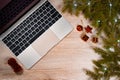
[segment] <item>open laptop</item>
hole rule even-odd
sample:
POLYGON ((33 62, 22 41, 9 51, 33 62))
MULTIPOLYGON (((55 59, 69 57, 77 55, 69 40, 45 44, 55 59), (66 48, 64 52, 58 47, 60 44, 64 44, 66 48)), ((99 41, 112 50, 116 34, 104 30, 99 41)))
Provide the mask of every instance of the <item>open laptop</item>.
POLYGON ((71 32, 73 28, 63 17, 53 6, 49 1, 50 0, 1 0, 0 3, 0 38, 7 47, 17 58, 26 68, 27 69, 29 69, 39 60, 53 47, 61 40, 70 32, 71 32))

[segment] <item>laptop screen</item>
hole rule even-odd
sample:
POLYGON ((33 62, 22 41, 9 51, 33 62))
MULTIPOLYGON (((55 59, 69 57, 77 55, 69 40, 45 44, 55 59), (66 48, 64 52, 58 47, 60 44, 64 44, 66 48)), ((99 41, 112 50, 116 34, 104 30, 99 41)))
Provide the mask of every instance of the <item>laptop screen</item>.
POLYGON ((0 35, 5 31, 14 23, 22 16, 30 9, 37 3, 39 3, 37 2, 41 0, 0 0, 0 35))
POLYGON ((0 0, 0 10, 10 2, 12 0, 0 0))

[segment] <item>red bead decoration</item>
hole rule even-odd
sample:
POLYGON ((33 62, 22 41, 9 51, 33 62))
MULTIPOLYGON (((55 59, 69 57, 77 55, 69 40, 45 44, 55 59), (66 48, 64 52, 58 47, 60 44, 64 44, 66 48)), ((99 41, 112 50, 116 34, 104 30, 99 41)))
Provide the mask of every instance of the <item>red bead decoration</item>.
POLYGON ((81 37, 81 39, 85 41, 87 41, 89 38, 86 34, 81 37))
POLYGON ((88 24, 87 27, 86 26, 85 30, 87 33, 92 33, 92 29, 88 24))
POLYGON ((92 40, 93 43, 98 43, 98 38, 97 37, 93 37, 92 40))
POLYGON ((9 58, 8 61, 8 63, 12 69, 13 69, 16 74, 22 74, 23 73, 23 69, 22 68, 17 62, 14 58, 9 58))
POLYGON ((77 25, 77 29, 76 27, 77 31, 82 31, 83 30, 83 26, 81 25, 77 25))

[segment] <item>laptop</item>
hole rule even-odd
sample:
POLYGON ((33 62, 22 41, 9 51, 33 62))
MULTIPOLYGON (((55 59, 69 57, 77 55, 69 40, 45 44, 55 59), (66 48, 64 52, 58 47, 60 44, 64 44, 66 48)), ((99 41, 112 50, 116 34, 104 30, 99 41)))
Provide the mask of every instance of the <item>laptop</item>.
POLYGON ((65 36, 71 32, 73 28, 65 19, 55 8, 49 1, 50 0, 1 0, 0 3, 0 39, 5 45, 7 49, 8 50, 21 62, 26 69, 30 69, 36 63, 44 56, 45 56, 47 52, 62 40, 65 36))

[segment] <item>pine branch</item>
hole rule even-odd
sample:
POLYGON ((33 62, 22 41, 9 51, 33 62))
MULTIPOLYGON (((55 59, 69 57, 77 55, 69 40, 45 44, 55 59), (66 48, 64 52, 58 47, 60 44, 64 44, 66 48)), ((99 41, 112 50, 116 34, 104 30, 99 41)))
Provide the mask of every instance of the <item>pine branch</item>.
POLYGON ((90 76, 90 80, 110 80, 111 77, 116 77, 116 80, 120 80, 120 0, 86 0, 64 0, 64 5, 63 9, 64 13, 66 11, 73 15, 74 14, 78 16, 81 13, 83 13, 85 17, 85 18, 89 19, 94 28, 98 31, 97 33, 98 37, 99 35, 100 37, 103 32, 105 36, 102 36, 103 44, 103 48, 99 48, 97 47, 92 49, 101 56, 98 60, 93 60, 94 66, 94 67, 93 71, 92 71, 85 69, 86 73, 86 74, 90 76))

